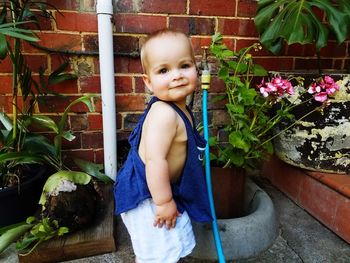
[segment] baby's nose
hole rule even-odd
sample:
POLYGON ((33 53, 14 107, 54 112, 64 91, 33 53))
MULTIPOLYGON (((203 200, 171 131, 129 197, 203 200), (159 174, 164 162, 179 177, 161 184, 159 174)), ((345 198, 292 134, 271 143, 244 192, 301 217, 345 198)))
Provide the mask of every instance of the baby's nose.
POLYGON ((174 80, 178 79, 182 77, 182 74, 180 70, 176 69, 174 69, 173 74, 173 78, 174 80))

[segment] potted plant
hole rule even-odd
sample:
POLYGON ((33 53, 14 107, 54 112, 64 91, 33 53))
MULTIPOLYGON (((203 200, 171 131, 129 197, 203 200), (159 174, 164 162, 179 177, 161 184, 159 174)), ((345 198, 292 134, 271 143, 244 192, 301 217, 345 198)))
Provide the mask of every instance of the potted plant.
MULTIPOLYGON (((325 76, 329 76, 336 80, 340 90, 335 97, 330 100, 331 106, 322 111, 314 113, 296 125, 286 133, 282 133, 275 141, 276 153, 281 159, 290 164, 312 170, 341 173, 347 173, 350 159, 347 154, 350 143, 343 139, 349 136, 349 115, 345 109, 350 106, 349 99, 349 81, 350 77, 348 72, 338 72, 321 69, 320 52, 322 48, 328 45, 332 35, 336 39, 338 44, 343 43, 349 35, 350 25, 350 2, 346 0, 325 1, 311 0, 307 1, 285 0, 274 1, 270 0, 258 1, 257 12, 255 19, 256 27, 260 35, 260 40, 264 47, 275 54, 281 52, 284 45, 301 44, 312 44, 315 48, 318 60, 319 72, 301 71, 277 72, 286 76, 303 76, 306 85, 316 80, 320 85, 316 85, 315 89, 321 89, 326 93, 325 87, 332 84, 325 81, 325 76)), ((316 104, 307 104, 305 109, 293 112, 297 116, 316 104)))
MULTIPOLYGON (((217 209, 219 229, 225 229, 221 231, 225 254, 228 254, 228 259, 248 257, 268 248, 272 243, 277 234, 277 224, 271 201, 264 192, 251 184, 246 189, 247 193, 241 190, 242 197, 240 199, 232 195, 232 188, 227 191, 227 186, 231 184, 235 186, 240 185, 244 188, 246 184, 237 182, 236 173, 245 178, 253 171, 260 169, 261 163, 273 153, 274 149, 272 141, 281 133, 288 130, 308 116, 327 107, 328 103, 320 103, 298 117, 290 113, 321 95, 318 91, 313 94, 308 93, 311 88, 303 86, 303 79, 299 77, 284 78, 280 76, 267 77, 267 71, 261 66, 254 63, 252 52, 261 48, 258 43, 235 52, 229 49, 223 42, 223 37, 217 32, 213 37, 210 51, 218 65, 215 65, 217 77, 223 81, 225 86, 225 94, 212 99, 223 102, 227 117, 226 123, 221 127, 213 127, 218 131, 219 136, 215 136, 210 139, 212 160, 221 167, 212 169, 212 178, 215 207, 227 203, 227 211, 237 204, 241 204, 240 210, 246 209, 243 214, 234 215, 227 213, 223 217, 217 209), (278 134, 273 133, 274 128, 285 121, 290 121, 289 125, 284 127, 278 134), (221 178, 224 173, 221 168, 231 168, 225 179, 221 178), (292 81, 299 83, 298 90, 292 85, 292 81), (216 179, 219 179, 219 188, 215 189, 216 179), (234 241, 226 242, 237 237, 238 235, 242 235, 234 241), (259 205, 267 205, 263 208, 259 205)), ((199 226, 195 226, 200 253, 197 251, 195 255, 199 258, 201 253, 207 255, 215 255, 215 251, 208 252, 207 240, 211 233, 199 226)), ((336 92, 338 87, 335 87, 330 93, 336 92)))
POLYGON ((23 42, 33 42, 39 40, 32 30, 27 27, 39 26, 38 16, 51 17, 46 5, 40 2, 11 0, 1 4, 0 23, 0 60, 9 60, 12 65, 12 114, 0 113, 0 184, 1 208, 8 213, 0 218, 0 226, 21 221, 37 209, 37 202, 47 174, 47 170, 43 156, 54 154, 54 146, 50 144, 47 138, 39 134, 31 133, 31 126, 34 122, 41 123, 45 126, 50 125, 46 117, 33 116, 38 108, 38 103, 42 95, 49 92, 49 86, 69 79, 76 78, 74 74, 64 72, 69 63, 64 63, 48 76, 44 76, 44 68, 39 73, 39 81, 34 77, 23 53, 23 42), (31 9, 37 9, 37 12, 32 12, 31 9))
POLYGON ((51 18, 46 3, 35 1, 24 1, 12 0, 1 4, 2 10, 0 16, 0 59, 10 59, 13 68, 12 95, 12 114, 0 113, 0 200, 1 210, 7 212, 1 216, 0 227, 7 225, 0 229, 0 253, 9 245, 20 238, 18 245, 20 253, 29 253, 42 242, 65 233, 74 231, 92 222, 97 208, 99 185, 90 176, 94 176, 105 182, 110 182, 109 178, 101 173, 102 165, 98 165, 79 159, 75 160, 78 167, 85 172, 73 171, 66 166, 64 156, 62 152, 62 140, 74 141, 75 136, 67 127, 68 114, 73 106, 79 103, 84 103, 91 112, 93 108, 92 100, 97 96, 92 94, 84 95, 68 104, 58 122, 48 116, 40 114, 39 107, 40 103, 46 103, 42 99, 50 92, 50 86, 66 80, 76 78, 75 74, 65 72, 69 62, 64 63, 47 76, 44 69, 39 70, 39 82, 33 75, 22 52, 22 41, 39 41, 34 32, 26 27, 38 25, 36 14, 51 18), (53 134, 51 138, 36 132, 38 127, 53 134), (39 197, 42 208, 41 216, 34 214, 38 207, 39 197), (29 217, 26 222, 8 226, 25 220, 30 214, 36 217, 29 217), (28 182, 33 186, 28 193, 28 182), (43 171, 37 177, 35 173, 39 171, 43 171), (49 167, 46 170, 40 167, 49 167))

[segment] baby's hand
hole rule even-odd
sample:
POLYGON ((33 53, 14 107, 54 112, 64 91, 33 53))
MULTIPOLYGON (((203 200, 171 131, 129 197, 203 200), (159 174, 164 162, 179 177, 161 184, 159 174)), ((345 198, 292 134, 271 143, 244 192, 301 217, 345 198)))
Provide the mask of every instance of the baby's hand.
POLYGON ((170 201, 161 205, 156 205, 156 213, 154 222, 153 226, 163 227, 163 225, 165 225, 167 229, 174 228, 176 224, 176 221, 177 217, 181 215, 178 211, 176 205, 175 201, 172 198, 170 201))

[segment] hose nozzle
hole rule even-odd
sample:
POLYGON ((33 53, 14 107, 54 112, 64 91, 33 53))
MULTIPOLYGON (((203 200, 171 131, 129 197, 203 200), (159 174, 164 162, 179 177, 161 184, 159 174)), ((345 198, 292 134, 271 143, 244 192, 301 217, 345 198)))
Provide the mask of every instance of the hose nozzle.
POLYGON ((209 66, 207 58, 208 48, 210 47, 206 46, 204 46, 202 47, 203 51, 203 54, 201 62, 201 67, 202 71, 201 78, 201 88, 207 90, 209 89, 210 85, 211 78, 209 66))

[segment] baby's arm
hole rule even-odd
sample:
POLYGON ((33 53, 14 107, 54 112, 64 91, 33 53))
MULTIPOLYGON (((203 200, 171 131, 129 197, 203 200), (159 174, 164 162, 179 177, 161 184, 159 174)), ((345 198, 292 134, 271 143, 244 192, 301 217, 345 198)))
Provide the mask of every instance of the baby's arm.
POLYGON ((148 187, 152 196, 153 201, 156 206, 156 212, 154 224, 156 226, 161 227, 165 224, 167 228, 175 227, 176 219, 179 214, 175 203, 172 196, 172 192, 170 182, 169 166, 166 158, 172 143, 176 135, 177 127, 177 114, 170 106, 162 102, 152 104, 152 107, 147 117, 147 121, 143 131, 144 134, 145 150, 146 178, 148 187))

